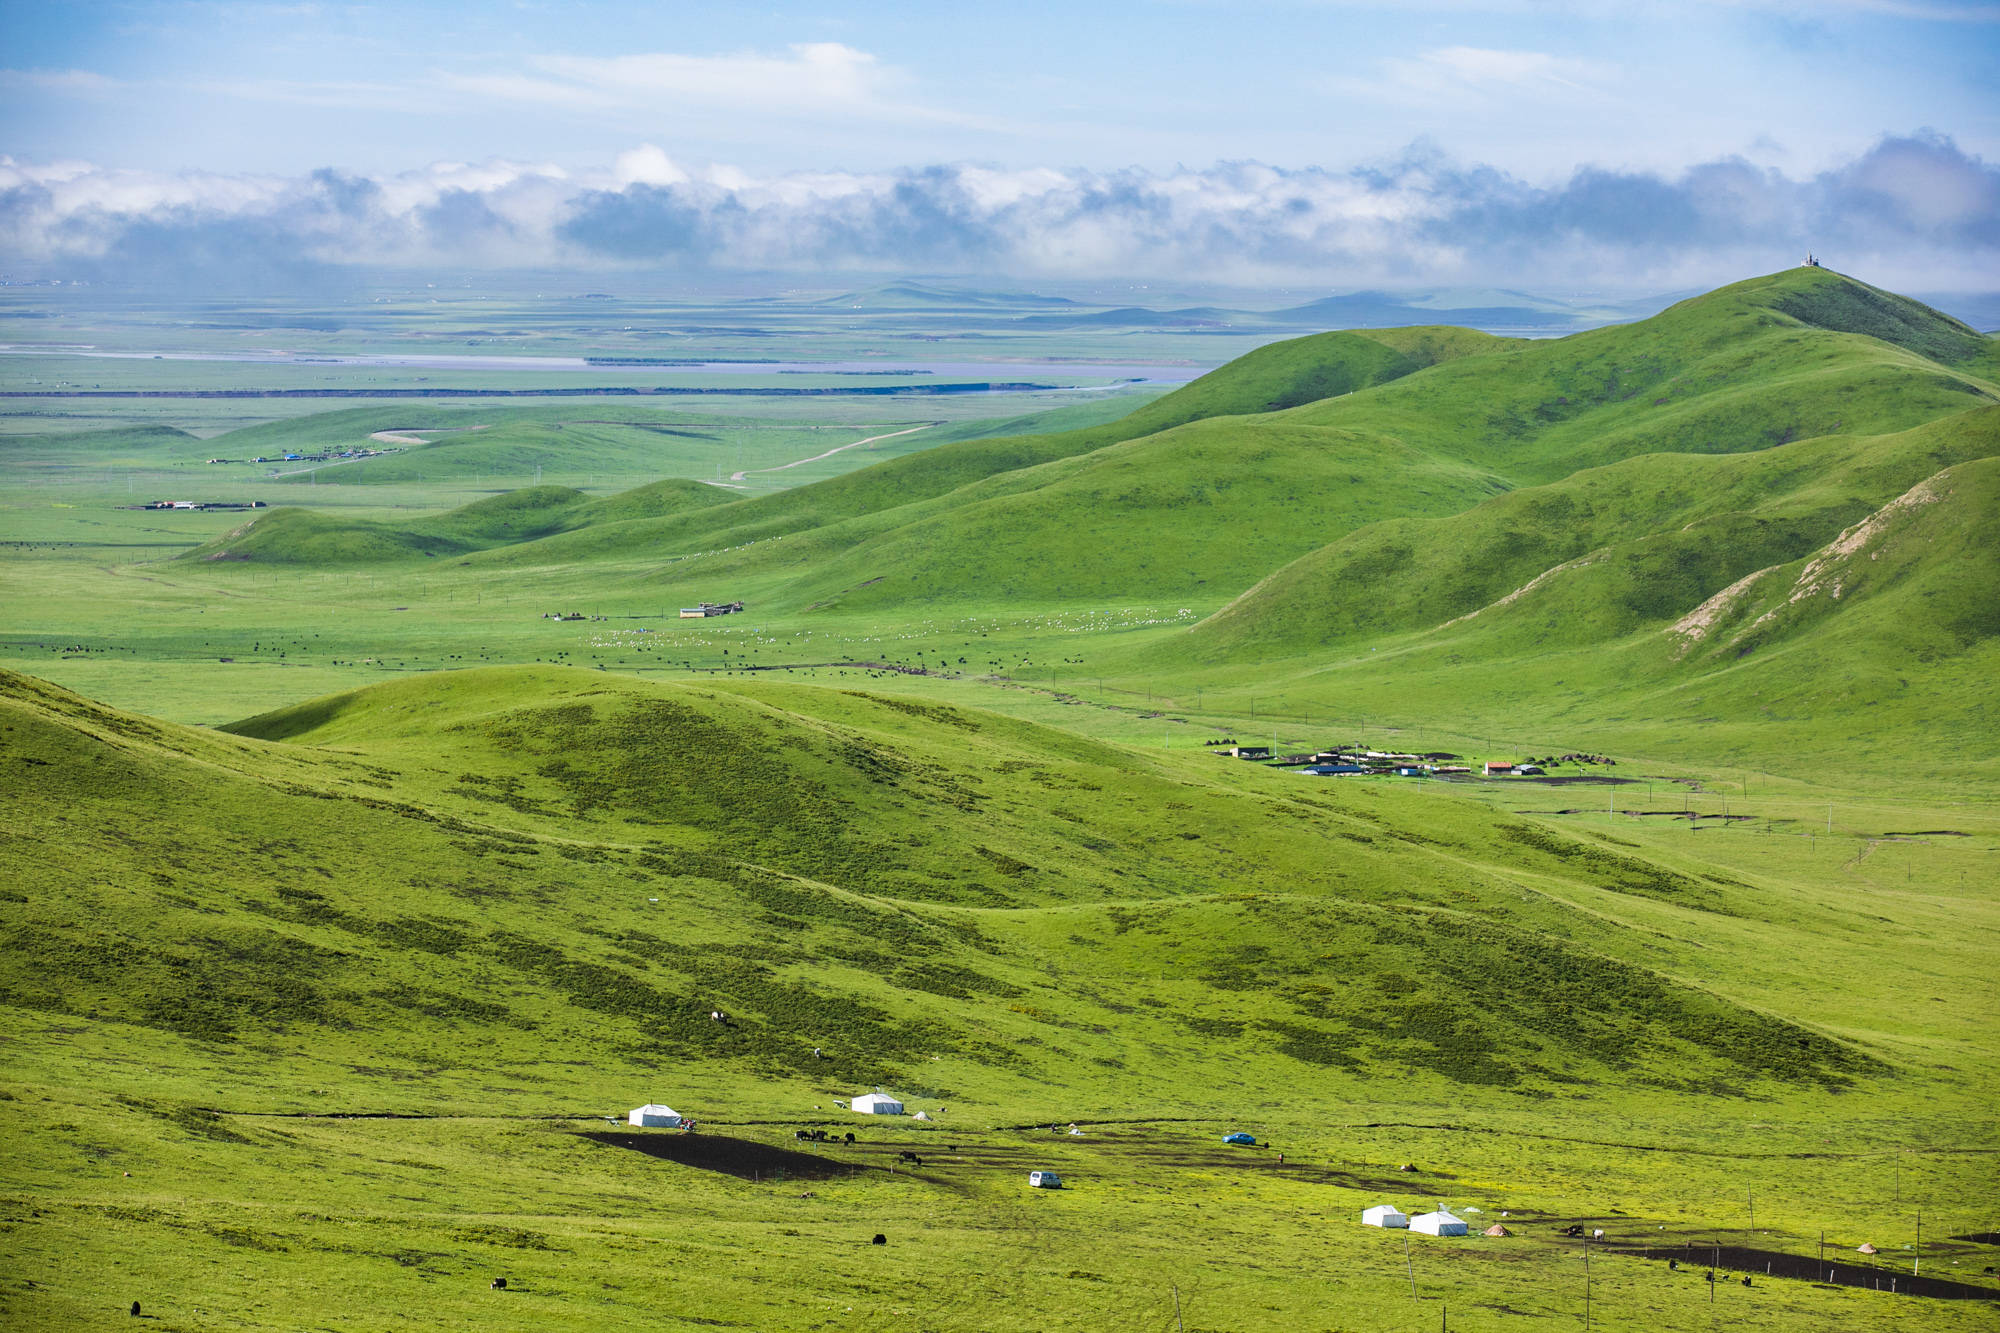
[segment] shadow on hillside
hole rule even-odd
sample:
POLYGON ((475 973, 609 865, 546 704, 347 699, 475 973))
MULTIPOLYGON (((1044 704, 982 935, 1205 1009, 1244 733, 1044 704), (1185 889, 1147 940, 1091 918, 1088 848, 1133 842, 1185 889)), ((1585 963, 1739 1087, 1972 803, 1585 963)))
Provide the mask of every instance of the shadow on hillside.
POLYGON ((690 1134, 677 1131, 627 1132, 602 1130, 583 1133, 579 1136, 605 1146, 639 1152, 650 1157, 700 1169, 725 1173, 746 1180, 822 1180, 852 1174, 857 1168, 848 1163, 792 1149, 731 1137, 702 1133, 690 1134))

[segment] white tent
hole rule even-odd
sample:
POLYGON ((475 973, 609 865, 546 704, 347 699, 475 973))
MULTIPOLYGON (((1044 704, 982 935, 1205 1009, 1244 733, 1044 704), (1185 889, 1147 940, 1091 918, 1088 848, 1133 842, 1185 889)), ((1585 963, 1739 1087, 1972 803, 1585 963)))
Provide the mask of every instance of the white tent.
POLYGON ((904 1113, 903 1103, 891 1096, 877 1092, 855 1096, 850 1103, 850 1108, 854 1113, 886 1115, 900 1115, 904 1113))
POLYGON ((1410 1224, 1410 1218, 1392 1205, 1380 1204, 1365 1209, 1362 1214, 1363 1225, 1385 1228, 1407 1228, 1410 1224))
POLYGON ((1409 1229, 1422 1233, 1439 1236, 1463 1236, 1468 1234, 1468 1228, 1465 1222, 1444 1210, 1440 1210, 1411 1217, 1408 1222, 1409 1229))
POLYGON ((648 1104, 634 1109, 629 1113, 628 1122, 632 1126, 652 1128, 678 1128, 682 1123, 682 1117, 670 1107, 658 1104, 648 1104))

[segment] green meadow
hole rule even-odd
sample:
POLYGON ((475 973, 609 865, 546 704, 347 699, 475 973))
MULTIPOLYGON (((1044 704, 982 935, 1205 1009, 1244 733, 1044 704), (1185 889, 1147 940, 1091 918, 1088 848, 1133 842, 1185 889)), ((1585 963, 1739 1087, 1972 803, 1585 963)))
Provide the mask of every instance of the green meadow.
MULTIPOLYGON (((1992 744, 2000 654, 2000 357, 1990 339, 1921 305, 1821 269, 1724 287, 1641 322, 1534 341, 1442 328, 1324 333, 1258 347, 1184 386, 934 397, 378 401, 21 399, 0 440, 0 750, 7 1271, 0 1309, 18 1327, 96 1328, 136 1303, 162 1327, 1161 1329, 1979 1329, 1994 1321, 2000 832, 1992 744), (1220 743, 1429 756, 1426 776, 1321 777, 1219 754, 1220 743), (1447 1239, 1360 1226, 1373 1203, 1454 1210, 1474 1234, 1447 1239), (625 1111, 657 1100, 700 1122, 697 1133, 627 1127, 625 1111), (839 1104, 875 1087, 927 1118, 853 1116, 839 1104), (263 508, 165 512, 129 506, 179 497, 263 508), (1546 775, 1488 779, 1483 763, 1532 759, 1546 775), (741 613, 686 620, 681 607, 742 600, 741 613)), ((522 310, 488 320, 545 356, 593 345, 522 310)), ((120 373, 220 384, 227 367, 146 359, 120 373)), ((101 325, 144 347, 153 311, 101 325)))

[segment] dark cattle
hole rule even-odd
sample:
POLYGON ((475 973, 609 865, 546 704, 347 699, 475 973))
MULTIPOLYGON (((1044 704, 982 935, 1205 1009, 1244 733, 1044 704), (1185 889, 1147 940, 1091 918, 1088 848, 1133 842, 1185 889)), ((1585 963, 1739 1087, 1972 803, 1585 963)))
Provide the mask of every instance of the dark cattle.
POLYGON ((1670 1258, 1669 1261, 1669 1271, 1677 1271, 1679 1266, 1678 1261, 1670 1258))
POLYGON ((1753 1284, 1750 1276, 1746 1274, 1741 1278, 1742 1286, 1749 1287, 1753 1284))
POLYGON ((130 1315, 133 1317, 139 1317, 142 1311, 140 1302, 134 1301, 130 1307, 130 1315))
POLYGON ((887 1239, 885 1235, 877 1233, 873 1238, 871 1243, 875 1245, 887 1245, 887 1239))
POLYGON ((508 1286, 508 1280, 504 1277, 499 1277, 492 1280, 490 1284, 490 1289, 495 1290, 505 1290, 508 1286))
POLYGON ((851 1132, 847 1132, 845 1135, 845 1142, 849 1145, 853 1145, 856 1141, 855 1135, 851 1132))

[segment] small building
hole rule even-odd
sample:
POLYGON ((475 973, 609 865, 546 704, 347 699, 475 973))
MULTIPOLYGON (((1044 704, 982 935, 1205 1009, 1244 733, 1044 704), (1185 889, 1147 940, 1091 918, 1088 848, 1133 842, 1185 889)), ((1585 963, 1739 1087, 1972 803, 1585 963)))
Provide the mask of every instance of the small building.
POLYGON ((881 1115, 900 1115, 904 1113, 904 1105, 898 1099, 878 1091, 858 1096, 851 1100, 850 1108, 854 1113, 881 1115))
POLYGON ((1303 774, 1315 776, 1343 776, 1364 775, 1369 771, 1362 765, 1344 764, 1317 764, 1298 770, 1303 774))
POLYGON ((1361 1218, 1363 1225, 1391 1229, 1406 1229, 1410 1223, 1409 1217, 1392 1205, 1380 1204, 1363 1210, 1361 1218))
POLYGON ((1487 762, 1484 766, 1484 772, 1486 776, 1509 776, 1515 773, 1515 765, 1510 762, 1487 762))
POLYGON ((682 1117, 669 1106, 650 1103, 633 1109, 628 1116, 628 1122, 631 1126, 649 1128, 679 1128, 682 1124, 682 1117))
POLYGON ((1409 1230, 1436 1236, 1464 1236, 1468 1234, 1467 1224, 1447 1211, 1443 1209, 1415 1216, 1408 1220, 1409 1230))
POLYGON ((1029 1173, 1028 1182, 1031 1188, 1058 1189, 1062 1188, 1062 1181, 1060 1175, 1054 1171, 1038 1170, 1029 1173))

